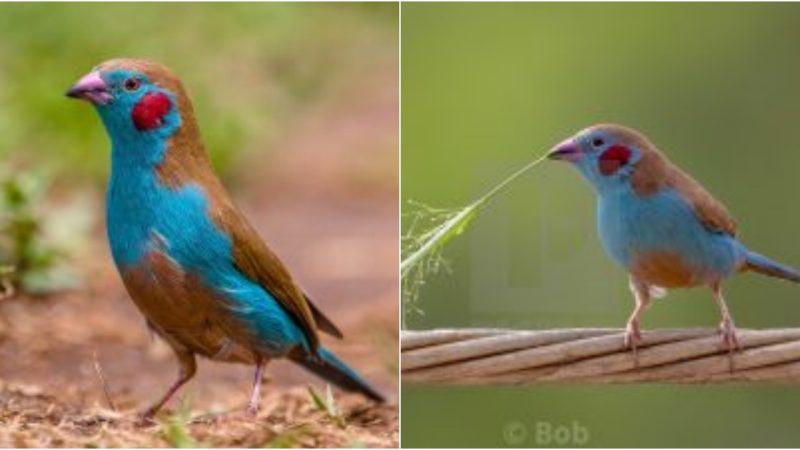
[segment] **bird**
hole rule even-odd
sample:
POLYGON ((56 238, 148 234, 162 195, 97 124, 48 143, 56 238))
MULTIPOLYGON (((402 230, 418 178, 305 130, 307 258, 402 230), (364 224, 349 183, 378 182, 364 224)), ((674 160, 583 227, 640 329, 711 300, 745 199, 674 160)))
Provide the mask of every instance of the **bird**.
POLYGON ((706 286, 710 288, 721 315, 719 327, 723 342, 730 354, 741 348, 733 318, 723 296, 722 283, 737 272, 752 272, 800 283, 800 272, 748 249, 737 236, 737 225, 725 206, 714 198, 701 184, 673 163, 645 135, 634 129, 619 124, 598 124, 584 129, 552 148, 547 154, 548 159, 569 162, 594 189, 597 196, 597 229, 603 248, 610 257, 628 272, 630 289, 635 300, 635 306, 627 322, 624 334, 624 345, 635 353, 642 340, 640 320, 653 298, 664 297, 667 289, 706 286))
POLYGON ((106 228, 112 256, 128 294, 143 315, 147 326, 170 346, 179 364, 179 375, 163 396, 141 414, 144 421, 151 420, 176 392, 196 374, 198 356, 217 361, 255 365, 255 375, 247 411, 254 416, 258 413, 261 381, 266 363, 272 359, 287 358, 346 391, 355 391, 378 403, 386 398, 320 342, 320 331, 341 339, 341 330, 310 300, 275 253, 271 251, 232 200, 209 162, 186 88, 180 80, 167 66, 146 59, 118 58, 100 63, 68 89, 66 96, 90 102, 101 119, 111 143, 111 169, 106 196, 106 228))

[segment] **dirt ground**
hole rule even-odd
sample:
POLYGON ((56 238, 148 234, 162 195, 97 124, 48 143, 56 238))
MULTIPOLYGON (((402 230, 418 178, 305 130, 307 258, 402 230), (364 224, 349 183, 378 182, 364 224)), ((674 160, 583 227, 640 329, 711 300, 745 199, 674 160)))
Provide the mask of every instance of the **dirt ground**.
POLYGON ((0 446, 140 447, 187 446, 343 446, 396 447, 398 443, 398 364, 397 360, 398 306, 397 107, 396 83, 396 67, 387 66, 370 75, 369 81, 340 87, 337 96, 319 104, 277 139, 276 152, 250 161, 237 180, 237 199, 253 223, 319 305, 345 332, 345 340, 325 339, 325 343, 379 388, 389 400, 386 405, 374 405, 357 395, 333 390, 344 420, 336 421, 314 406, 307 389, 310 383, 324 394, 325 383, 285 361, 272 362, 267 371, 259 417, 253 419, 244 414, 253 372, 251 367, 200 361, 198 375, 181 391, 182 397, 172 401, 154 426, 137 426, 137 414, 167 388, 178 372, 170 350, 146 331, 142 317, 130 302, 111 263, 100 220, 90 249, 77 260, 87 282, 81 290, 42 298, 19 297, 0 301, 0 446))

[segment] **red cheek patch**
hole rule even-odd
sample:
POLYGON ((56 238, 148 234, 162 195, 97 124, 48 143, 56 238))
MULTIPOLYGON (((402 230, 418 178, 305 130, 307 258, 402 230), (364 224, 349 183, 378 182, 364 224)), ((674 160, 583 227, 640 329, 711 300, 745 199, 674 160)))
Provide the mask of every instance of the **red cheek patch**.
POLYGON ((613 145, 602 153, 599 158, 599 169, 601 174, 605 176, 609 176, 615 173, 624 165, 628 163, 632 153, 630 149, 621 145, 613 145))
POLYGON ((132 120, 136 128, 141 131, 145 131, 160 127, 163 123, 163 117, 171 110, 171 102, 169 98, 166 94, 158 92, 159 93, 149 93, 143 96, 141 100, 135 105, 131 113, 132 120))

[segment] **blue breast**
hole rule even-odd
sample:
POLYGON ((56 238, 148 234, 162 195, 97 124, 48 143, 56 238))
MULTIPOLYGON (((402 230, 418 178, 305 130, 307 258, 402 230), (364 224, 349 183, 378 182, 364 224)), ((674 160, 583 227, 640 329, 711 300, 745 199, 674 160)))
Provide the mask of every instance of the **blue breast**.
POLYGON ((207 214, 209 203, 202 188, 189 182, 176 190, 161 184, 154 169, 160 158, 131 158, 135 154, 164 155, 164 141, 151 141, 139 146, 126 142, 121 145, 113 144, 112 173, 107 194, 107 230, 114 261, 121 271, 140 265, 143 258, 151 251, 162 251, 177 264, 182 271, 196 275, 209 287, 218 292, 227 312, 235 317, 254 339, 249 344, 270 355, 282 355, 296 345, 309 348, 303 332, 272 296, 262 287, 245 276, 235 267, 232 252, 232 241, 229 235, 218 227, 207 214))
POLYGON ((598 231, 605 250, 620 264, 629 270, 636 257, 649 252, 668 252, 680 257, 682 261, 700 273, 722 278, 726 277, 735 271, 744 254, 744 248, 734 237, 708 229, 700 222, 691 205, 672 189, 666 189, 647 196, 641 196, 635 193, 629 183, 618 183, 613 186, 598 192, 598 231))

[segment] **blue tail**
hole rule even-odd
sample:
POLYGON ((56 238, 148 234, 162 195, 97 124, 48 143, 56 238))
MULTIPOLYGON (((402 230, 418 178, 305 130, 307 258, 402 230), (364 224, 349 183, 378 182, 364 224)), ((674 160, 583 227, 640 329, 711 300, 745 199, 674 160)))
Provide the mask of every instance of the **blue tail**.
POLYGON ((780 278, 798 283, 800 283, 800 271, 773 261, 766 257, 757 253, 750 251, 748 251, 746 255, 744 269, 753 271, 774 277, 780 278))
POLYGON ((291 358, 306 369, 343 389, 349 391, 359 392, 371 399, 377 402, 385 402, 385 398, 355 372, 331 352, 323 347, 319 347, 316 358, 305 355, 291 358))

